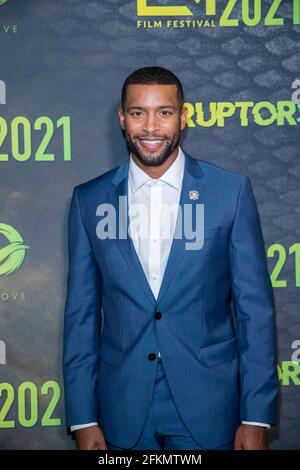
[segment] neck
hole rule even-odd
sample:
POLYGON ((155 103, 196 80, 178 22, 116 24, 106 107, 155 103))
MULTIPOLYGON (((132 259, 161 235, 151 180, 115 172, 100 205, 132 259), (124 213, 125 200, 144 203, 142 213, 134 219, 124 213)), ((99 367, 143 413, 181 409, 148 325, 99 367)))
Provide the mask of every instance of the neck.
POLYGON ((152 166, 144 165, 132 152, 132 157, 134 161, 149 177, 153 179, 157 179, 159 178, 166 172, 176 159, 178 155, 179 151, 179 145, 168 158, 164 163, 158 166, 152 166))

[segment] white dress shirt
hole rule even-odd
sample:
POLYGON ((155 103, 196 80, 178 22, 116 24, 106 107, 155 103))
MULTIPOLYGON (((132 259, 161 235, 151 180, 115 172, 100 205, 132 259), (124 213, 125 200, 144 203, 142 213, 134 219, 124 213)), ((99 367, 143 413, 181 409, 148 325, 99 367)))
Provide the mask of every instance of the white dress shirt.
POLYGON ((130 157, 129 170, 128 203, 129 207, 130 225, 131 230, 130 232, 134 246, 152 291, 156 299, 157 299, 170 251, 174 233, 176 220, 180 197, 184 168, 184 155, 180 147, 179 152, 176 159, 166 172, 159 179, 151 179, 130 157), (138 212, 139 207, 145 208, 144 212, 147 216, 143 222, 145 222, 144 233, 141 228, 134 231, 134 213, 131 215, 130 210, 136 207, 138 212), (171 217, 167 216, 166 211, 170 211, 171 217))
MULTIPOLYGON (((184 155, 180 146, 179 151, 176 159, 164 174, 159 179, 153 179, 136 164, 130 155, 128 174, 128 203, 130 226, 130 234, 136 251, 154 296, 157 299, 170 251, 175 228, 176 219, 180 198, 182 182, 184 171, 184 155), (147 217, 143 222, 143 227, 134 221, 140 219, 140 215, 144 215, 146 211, 147 217), (164 211, 169 209, 172 217, 167 217, 164 211), (142 212, 143 208, 147 209, 142 212)), ((71 426, 71 431, 96 424, 95 422, 82 425, 71 426)), ((249 422, 242 421, 243 423, 269 427, 271 426, 263 423, 249 422)), ((161 357, 160 351, 157 356, 161 357)))

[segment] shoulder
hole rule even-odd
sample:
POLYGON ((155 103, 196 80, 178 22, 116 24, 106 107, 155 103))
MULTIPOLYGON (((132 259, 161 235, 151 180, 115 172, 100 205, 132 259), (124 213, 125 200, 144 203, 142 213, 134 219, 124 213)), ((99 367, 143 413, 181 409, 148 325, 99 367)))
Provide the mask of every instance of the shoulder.
POLYGON ((236 181, 240 183, 245 180, 246 176, 240 173, 215 164, 204 160, 198 159, 198 163, 201 167, 205 174, 209 176, 214 176, 223 179, 236 181))
POLYGON ((125 170, 126 166, 128 162, 128 159, 121 164, 91 179, 81 183, 75 186, 73 190, 74 193, 80 194, 81 197, 87 197, 94 194, 98 194, 103 193, 110 189, 113 180, 117 172, 125 170))
POLYGON ((217 185, 218 187, 223 186, 229 187, 234 190, 235 189, 239 190, 241 187, 249 181, 249 177, 243 174, 236 171, 230 170, 226 168, 199 158, 193 157, 185 152, 188 157, 194 161, 194 164, 198 165, 201 169, 204 177, 213 184, 217 185))

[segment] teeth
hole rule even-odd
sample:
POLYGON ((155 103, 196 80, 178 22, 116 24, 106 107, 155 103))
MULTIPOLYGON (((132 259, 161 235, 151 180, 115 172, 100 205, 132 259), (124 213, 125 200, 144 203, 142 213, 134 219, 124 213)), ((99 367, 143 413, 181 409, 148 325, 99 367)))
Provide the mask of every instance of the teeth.
POLYGON ((150 144, 150 145, 153 144, 157 144, 161 142, 161 140, 150 140, 152 141, 146 140, 142 140, 143 143, 150 144))

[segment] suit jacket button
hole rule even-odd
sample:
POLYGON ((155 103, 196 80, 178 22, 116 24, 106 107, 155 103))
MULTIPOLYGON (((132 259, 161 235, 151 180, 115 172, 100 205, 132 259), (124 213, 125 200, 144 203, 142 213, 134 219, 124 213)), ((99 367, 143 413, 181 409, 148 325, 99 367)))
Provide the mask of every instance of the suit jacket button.
POLYGON ((155 319, 159 320, 160 318, 161 320, 162 314, 161 312, 160 312, 156 312, 155 315, 155 319))
POLYGON ((148 355, 148 359, 152 361, 156 359, 156 354, 155 353, 151 353, 148 355))

